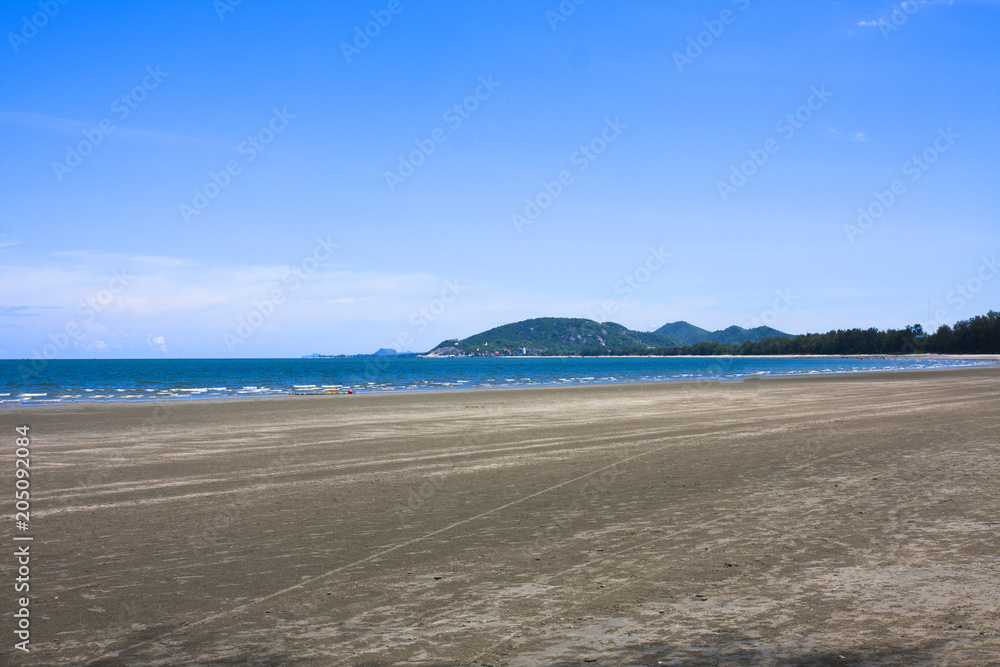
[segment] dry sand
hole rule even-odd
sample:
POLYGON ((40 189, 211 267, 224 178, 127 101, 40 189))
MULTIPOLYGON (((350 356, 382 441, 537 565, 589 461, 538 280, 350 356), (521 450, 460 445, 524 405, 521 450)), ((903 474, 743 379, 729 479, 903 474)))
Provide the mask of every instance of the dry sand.
POLYGON ((1000 368, 962 370, 750 381, 341 396, 25 408, 0 411, 9 446, 2 447, 3 497, 11 498, 14 425, 30 424, 32 444, 32 654, 13 651, 13 517, 5 523, 0 664, 187 665, 655 665, 659 664, 1000 665, 1000 368))

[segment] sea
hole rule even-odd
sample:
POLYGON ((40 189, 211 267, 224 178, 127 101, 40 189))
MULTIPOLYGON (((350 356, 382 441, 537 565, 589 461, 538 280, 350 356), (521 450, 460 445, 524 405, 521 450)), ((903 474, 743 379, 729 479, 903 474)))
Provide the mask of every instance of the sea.
POLYGON ((437 358, 387 357, 284 359, 67 360, 0 360, 0 407, 85 402, 125 402, 233 398, 328 392, 380 393, 414 391, 703 380, 736 381, 752 376, 785 376, 970 367, 995 363, 989 360, 918 357, 558 357, 437 358))

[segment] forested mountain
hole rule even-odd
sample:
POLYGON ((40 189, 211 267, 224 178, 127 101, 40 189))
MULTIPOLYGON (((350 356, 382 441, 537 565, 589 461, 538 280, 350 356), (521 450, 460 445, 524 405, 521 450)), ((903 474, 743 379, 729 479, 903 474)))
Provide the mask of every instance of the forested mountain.
POLYGON ((590 348, 611 350, 629 348, 666 347, 680 345, 679 341, 670 336, 648 332, 636 332, 614 322, 599 323, 593 320, 578 318, 535 318, 519 322, 503 325, 461 340, 454 339, 443 342, 428 354, 432 356, 458 355, 465 356, 496 356, 525 354, 530 355, 573 355, 590 348))
POLYGON ((717 342, 729 344, 738 344, 749 341, 756 341, 772 337, 784 337, 791 338, 793 334, 788 334, 766 326, 761 326, 749 329, 737 326, 731 326, 723 330, 711 331, 701 328, 684 321, 669 323, 659 328, 654 332, 671 336, 678 340, 683 345, 690 345, 705 342, 717 342))
POLYGON ((470 356, 543 355, 608 354, 620 350, 638 351, 655 348, 670 348, 684 345, 691 341, 715 341, 727 343, 741 343, 747 340, 759 340, 768 336, 790 336, 765 326, 747 330, 737 326, 714 332, 709 332, 684 322, 669 324, 654 332, 635 331, 613 322, 600 323, 592 320, 579 318, 535 318, 497 327, 461 340, 455 339, 444 341, 430 352, 429 356, 470 356), (669 333, 675 329, 678 334, 669 333))
MULTIPOLYGON (((928 353, 951 354, 1000 354, 1000 313, 989 311, 986 315, 958 321, 953 328, 942 324, 934 334, 926 335, 919 323, 900 330, 859 329, 835 330, 820 334, 808 334, 791 337, 775 337, 735 344, 706 341, 678 347, 650 348, 627 348, 614 351, 616 355, 804 355, 813 354, 836 355, 886 355, 928 353)), ((596 350, 590 349, 587 354, 601 354, 596 350)))
POLYGON ((537 318, 500 326, 462 340, 454 339, 443 342, 429 352, 427 356, 583 355, 788 355, 827 354, 838 355, 938 353, 967 354, 1000 354, 1000 313, 991 310, 986 314, 957 322, 953 328, 943 324, 932 334, 926 335, 919 324, 900 329, 849 329, 794 336, 768 327, 748 329, 736 326, 711 332, 682 321, 665 325, 654 332, 633 331, 619 324, 578 318, 537 318))

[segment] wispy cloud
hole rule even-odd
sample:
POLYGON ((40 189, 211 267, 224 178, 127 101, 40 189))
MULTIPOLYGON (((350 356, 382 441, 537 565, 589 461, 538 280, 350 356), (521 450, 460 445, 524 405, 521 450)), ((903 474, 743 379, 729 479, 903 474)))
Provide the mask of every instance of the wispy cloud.
POLYGON ((33 307, 29 306, 0 306, 0 317, 36 317, 40 314, 34 311, 33 307))
POLYGON ((929 6, 956 6, 969 5, 1000 6, 1000 0, 907 0, 890 5, 888 16, 882 16, 867 20, 859 20, 856 25, 862 27, 876 27, 883 28, 889 25, 891 16, 897 12, 903 12, 907 14, 914 14, 920 7, 929 6))
MULTIPOLYGON (((148 334, 146 342, 148 346, 159 349, 162 353, 166 354, 168 351, 165 341, 165 337, 161 335, 153 337, 153 334, 148 334)), ((103 341, 97 341, 97 343, 103 344, 103 341)))
POLYGON ((189 258, 114 255, 83 252, 50 254, 49 261, 0 265, 0 301, 30 303, 10 313, 14 314, 41 307, 58 308, 72 314, 90 299, 103 297, 102 320, 112 315, 132 320, 192 318, 196 321, 230 321, 276 290, 281 290, 287 303, 281 309, 291 318, 319 319, 335 317, 339 320, 391 321, 408 317, 413 308, 439 292, 446 276, 424 273, 396 273, 377 271, 359 271, 333 264, 319 268, 304 278, 294 261, 287 264, 211 266, 189 258))
POLYGON ((366 337, 360 331, 386 332, 387 340, 402 331, 415 335, 413 345, 428 348, 443 338, 441 331, 454 329, 463 309, 449 309, 429 326, 414 327, 412 319, 442 294, 446 279, 465 284, 462 276, 359 270, 332 263, 317 267, 302 260, 313 257, 308 252, 286 264, 251 265, 247 264, 214 265, 183 257, 126 256, 79 251, 49 255, 41 261, 0 264, 0 303, 18 303, 8 308, 12 321, 29 325, 19 331, 15 354, 30 356, 54 339, 61 342, 61 356, 123 353, 140 356, 171 354, 208 355, 224 353, 224 337, 254 312, 263 309, 270 315, 241 352, 248 352, 253 344, 277 350, 307 336, 327 338, 329 332, 338 334, 327 343, 332 346, 372 344, 366 341, 345 343, 345 336, 366 337), (418 333, 429 339, 416 341, 418 333), (42 317, 24 317, 34 312, 42 317))
POLYGON ((828 130, 832 136, 838 139, 848 138, 852 141, 857 142, 868 142, 868 134, 864 131, 859 130, 850 134, 845 137, 845 134, 835 127, 829 127, 828 130))
POLYGON ((22 127, 29 127, 52 132, 77 132, 93 127, 93 125, 79 121, 40 114, 4 110, 0 110, 0 123, 22 127))
MULTIPOLYGON (((89 122, 27 112, 0 110, 0 124, 32 128, 51 133, 66 134, 76 134, 82 131, 96 128, 100 122, 89 122)), ((228 146, 198 138, 164 131, 136 128, 119 125, 114 118, 110 118, 116 125, 110 136, 134 140, 161 143, 196 143, 221 148, 228 148, 228 146)))
POLYGON ((171 270, 191 266, 196 266, 198 262, 184 258, 149 255, 142 255, 98 252, 91 250, 69 250, 67 251, 53 251, 50 256, 58 258, 67 258, 87 263, 95 263, 103 265, 113 264, 120 265, 126 264, 131 265, 140 265, 149 270, 171 270))

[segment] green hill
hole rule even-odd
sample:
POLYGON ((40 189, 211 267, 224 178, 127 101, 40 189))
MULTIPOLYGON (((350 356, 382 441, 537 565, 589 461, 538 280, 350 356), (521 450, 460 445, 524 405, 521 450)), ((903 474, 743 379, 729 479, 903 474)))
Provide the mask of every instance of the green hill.
POLYGON ((681 344, 686 345, 712 340, 712 332, 701 328, 684 321, 677 321, 679 322, 669 323, 664 325, 655 331, 657 333, 672 336, 681 342, 681 344))
POLYGON ((1000 313, 990 310, 986 315, 956 322, 954 326, 941 325, 935 333, 927 335, 919 324, 901 330, 855 329, 830 331, 824 334, 791 335, 766 326, 747 329, 737 326, 711 332, 684 322, 670 323, 653 332, 634 331, 616 323, 574 318, 538 318, 501 326, 462 340, 454 339, 443 342, 424 356, 495 356, 520 355, 523 349, 527 355, 720 355, 776 355, 830 354, 835 355, 939 353, 948 354, 1000 354, 1000 313))
POLYGON ((680 341, 682 345, 690 345, 705 342, 718 342, 728 344, 741 344, 745 342, 756 342, 765 338, 790 338, 794 336, 766 326, 761 326, 750 329, 746 329, 738 326, 731 326, 725 329, 711 332, 683 321, 673 322, 658 328, 655 333, 671 336, 680 341))
POLYGON ((619 324, 611 322, 599 323, 593 320, 578 318, 535 318, 519 322, 503 325, 461 340, 454 339, 443 342, 429 352, 429 356, 459 355, 464 356, 486 355, 490 356, 519 355, 524 350, 527 355, 575 355, 587 350, 599 349, 614 350, 629 348, 673 347, 681 343, 673 337, 653 332, 633 331, 619 324))
POLYGON ((732 326, 722 330, 713 332, 713 341, 728 344, 741 344, 745 342, 756 342, 768 338, 794 338, 794 336, 766 326, 761 326, 750 329, 746 329, 738 326, 732 326))

